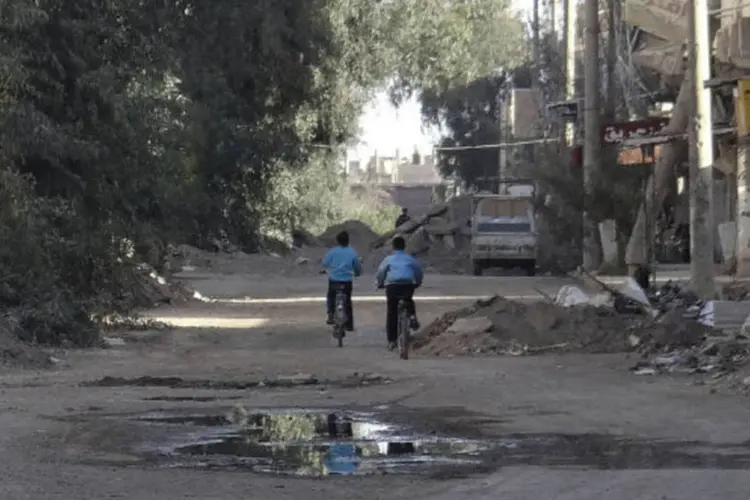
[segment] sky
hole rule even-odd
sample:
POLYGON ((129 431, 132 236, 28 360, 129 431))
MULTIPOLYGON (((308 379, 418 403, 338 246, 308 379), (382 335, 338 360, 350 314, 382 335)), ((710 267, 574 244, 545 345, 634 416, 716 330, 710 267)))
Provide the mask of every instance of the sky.
MULTIPOLYGON (((359 124, 362 131, 358 146, 349 150, 347 159, 365 161, 376 151, 381 156, 394 156, 397 149, 401 156, 410 156, 415 148, 423 155, 431 154, 433 146, 440 138, 439 130, 431 127, 425 127, 421 121, 420 104, 415 97, 395 108, 390 102, 386 93, 382 92, 378 94, 366 109, 361 118, 359 124)), ((530 12, 534 0, 512 0, 513 9, 530 12)))

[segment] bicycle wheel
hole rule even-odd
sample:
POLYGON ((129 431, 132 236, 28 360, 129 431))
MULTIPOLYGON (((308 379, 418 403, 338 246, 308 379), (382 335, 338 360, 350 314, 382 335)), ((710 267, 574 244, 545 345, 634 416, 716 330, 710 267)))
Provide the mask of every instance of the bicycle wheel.
POLYGON ((405 301, 401 299, 398 305, 398 345, 400 358, 405 360, 408 359, 409 338, 410 334, 409 316, 405 301))
POLYGON ((346 309, 346 296, 340 292, 336 295, 335 308, 334 331, 334 336, 337 340, 337 344, 339 348, 343 347, 343 339, 347 320, 346 309))

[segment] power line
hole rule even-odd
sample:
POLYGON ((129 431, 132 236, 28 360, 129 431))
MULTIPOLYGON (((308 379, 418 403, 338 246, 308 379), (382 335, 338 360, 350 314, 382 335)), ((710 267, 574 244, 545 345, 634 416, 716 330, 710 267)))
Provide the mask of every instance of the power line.
POLYGON ((462 151, 475 150, 498 149, 502 149, 517 146, 536 144, 556 143, 561 141, 557 138, 546 138, 544 139, 539 139, 491 144, 486 144, 470 146, 439 147, 433 148, 437 151, 462 151))

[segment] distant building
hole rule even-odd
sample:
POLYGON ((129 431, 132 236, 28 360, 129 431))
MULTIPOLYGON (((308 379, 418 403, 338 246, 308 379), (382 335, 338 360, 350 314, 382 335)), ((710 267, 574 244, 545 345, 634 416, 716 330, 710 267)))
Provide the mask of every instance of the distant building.
POLYGON ((349 175, 357 175, 361 174, 361 162, 358 160, 354 160, 352 161, 348 161, 347 163, 346 170, 346 174, 349 175))
POLYGON ((356 171, 350 167, 348 174, 348 182, 353 190, 363 189, 367 186, 376 187, 388 193, 395 204, 407 208, 413 216, 423 215, 433 202, 437 192, 448 182, 441 177, 433 156, 428 155, 422 156, 415 154, 408 158, 402 157, 397 150, 395 156, 381 156, 376 153, 370 157, 363 169, 356 171))
POLYGON ((417 155, 410 158, 400 157, 398 150, 395 156, 380 156, 376 153, 369 158, 364 169, 353 168, 354 163, 359 167, 359 162, 353 162, 349 162, 348 176, 351 184, 367 183, 379 185, 438 184, 444 183, 432 156, 421 157, 417 155), (420 159, 419 163, 413 163, 413 159, 420 159))

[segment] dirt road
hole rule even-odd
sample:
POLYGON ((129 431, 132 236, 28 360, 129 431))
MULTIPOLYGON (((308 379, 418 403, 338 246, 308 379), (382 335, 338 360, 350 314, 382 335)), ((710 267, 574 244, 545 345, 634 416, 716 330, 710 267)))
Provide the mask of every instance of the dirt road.
MULTIPOLYGON (((383 306, 377 294, 361 292, 370 285, 362 281, 355 313, 358 332, 348 337, 345 348, 336 350, 322 321, 321 279, 270 279, 248 276, 217 276, 194 273, 189 284, 220 301, 152 312, 181 326, 166 332, 128 333, 125 345, 105 350, 60 353, 60 367, 52 372, 2 374, 0 498, 9 500, 100 499, 170 500, 187 499, 425 499, 698 500, 745 500, 750 490, 749 406, 739 397, 717 395, 683 380, 637 378, 623 369, 627 360, 610 356, 399 360, 384 349, 383 306), (215 421, 237 405, 256 411, 286 408, 352 411, 392 425, 421 443, 446 437, 434 453, 460 455, 465 459, 444 467, 408 463, 398 456, 384 474, 310 479, 247 472, 259 462, 175 455, 175 450, 205 450, 219 440, 215 421), (421 474, 403 474, 410 467, 421 474)), ((534 297, 536 287, 551 294, 564 282, 551 278, 499 278, 431 277, 419 303, 423 321, 477 296, 500 293, 521 298, 534 297)), ((304 455, 255 449, 290 462, 304 455)))

